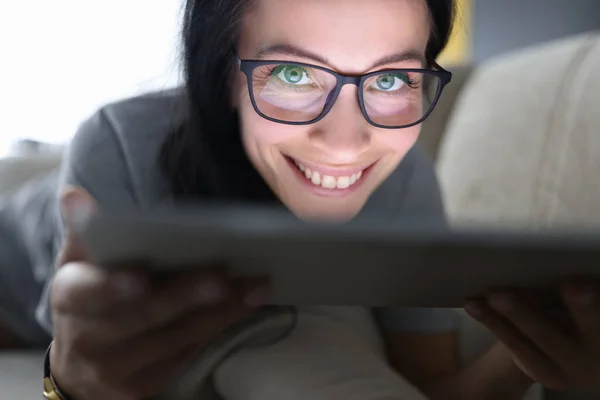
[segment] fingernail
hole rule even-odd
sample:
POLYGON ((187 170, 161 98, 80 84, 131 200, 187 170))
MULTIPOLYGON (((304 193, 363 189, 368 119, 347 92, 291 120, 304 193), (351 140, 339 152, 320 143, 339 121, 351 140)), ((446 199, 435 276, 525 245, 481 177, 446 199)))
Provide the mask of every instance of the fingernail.
POLYGON ((112 277, 113 285, 117 290, 120 296, 125 299, 131 299, 140 297, 143 293, 145 288, 143 284, 139 278, 130 273, 124 272, 118 272, 112 277))
POLYGON ((480 318, 483 314, 483 309, 480 303, 476 301, 470 301, 468 302, 467 302, 464 308, 466 312, 470 315, 475 318, 480 318))
POLYGON ((253 308, 258 307, 265 305, 268 301, 270 297, 270 293, 268 289, 263 287, 260 287, 253 290, 244 297, 244 303, 248 306, 253 308))
POLYGON ((490 306, 494 309, 501 312, 505 313, 510 312, 514 309, 516 303, 516 299, 514 295, 510 294, 495 294, 490 296, 489 301, 490 306))
POLYGON ((196 297, 198 302, 203 305, 212 305, 217 304, 225 299, 225 291, 223 287, 218 283, 213 280, 206 280, 201 282, 197 289, 196 293, 196 297))

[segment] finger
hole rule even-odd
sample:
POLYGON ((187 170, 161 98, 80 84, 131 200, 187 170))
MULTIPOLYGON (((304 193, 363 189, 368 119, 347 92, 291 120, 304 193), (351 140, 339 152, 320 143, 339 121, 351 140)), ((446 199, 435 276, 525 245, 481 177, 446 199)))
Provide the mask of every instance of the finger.
POLYGON ((528 303, 520 300, 515 293, 493 293, 488 298, 488 302, 491 308, 507 320, 526 337, 543 353, 553 360, 570 379, 575 379, 585 373, 589 366, 580 347, 574 339, 570 337, 556 324, 544 316, 540 311, 535 309, 528 303))
POLYGON ((60 268, 53 279, 50 298, 53 311, 58 314, 69 315, 77 315, 87 318, 94 318, 104 315, 109 315, 122 307, 123 303, 135 300, 150 292, 150 284, 148 280, 143 274, 130 271, 123 271, 112 274, 87 263, 69 263, 60 268))
POLYGON ((506 320, 492 309, 483 301, 471 301, 465 307, 465 311, 476 320, 488 328, 512 353, 517 361, 516 364, 524 373, 536 381, 542 383, 548 388, 557 389, 563 388, 566 383, 561 371, 557 365, 545 355, 539 351, 533 343, 525 337, 506 320))
POLYGON ((210 310, 229 301, 231 292, 227 281, 219 275, 211 271, 201 271, 203 272, 185 273, 177 275, 167 281, 154 286, 146 295, 124 304, 117 310, 103 315, 93 316, 81 316, 80 326, 84 335, 89 330, 92 335, 88 341, 92 344, 98 339, 102 343, 128 340, 145 332, 161 328, 185 315, 193 310, 200 309, 210 310))
POLYGON ((124 281, 118 286, 122 297, 117 297, 111 287, 115 287, 114 278, 128 276, 123 272, 108 276, 103 271, 93 267, 88 267, 92 273, 82 273, 85 279, 91 280, 91 284, 86 284, 76 277, 69 277, 70 271, 76 267, 81 269, 82 265, 67 265, 58 271, 53 290, 57 295, 51 296, 55 315, 64 318, 66 322, 62 324, 61 339, 67 340, 82 353, 95 353, 96 349, 103 349, 111 343, 121 342, 167 324, 169 320, 175 320, 193 308, 212 307, 226 300, 226 283, 219 281, 212 283, 222 286, 222 299, 213 287, 203 288, 201 284, 211 279, 209 273, 196 277, 186 274, 173 279, 169 285, 157 290, 147 281, 142 280, 144 288, 131 290, 131 285, 124 281), (70 284, 68 280, 76 280, 77 284, 70 284), (137 298, 133 295, 137 291, 137 298))
POLYGON ((87 192, 82 189, 73 187, 69 187, 61 194, 60 203, 61 214, 64 225, 64 240, 63 245, 57 259, 56 267, 60 267, 67 263, 88 260, 87 253, 83 241, 78 233, 78 227, 86 220, 93 216, 97 211, 97 206, 95 200, 87 192))
MULTIPOLYGON (((79 295, 66 290, 61 289, 61 279, 56 280, 57 287, 56 291, 64 294, 54 299, 59 304, 53 305, 57 316, 68 316, 64 331, 60 337, 68 340, 83 353, 94 353, 94 349, 103 348, 111 343, 119 342, 130 339, 147 331, 159 328, 196 309, 204 309, 209 310, 228 301, 236 301, 236 298, 228 296, 231 291, 226 281, 219 275, 210 271, 183 274, 170 279, 168 283, 161 283, 158 292, 144 282, 145 286, 139 297, 125 297, 124 301, 119 301, 114 294, 81 288, 80 292, 82 296, 94 292, 95 299, 78 301, 79 295), (67 292, 74 299, 65 299, 67 292)), ((248 300, 244 303, 238 302, 240 306, 250 311, 262 305, 258 301, 264 291, 258 280, 244 284, 237 282, 237 288, 248 288, 248 297, 255 300, 248 300)), ((126 296, 132 296, 129 286, 123 283, 121 287, 125 289, 126 296)), ((67 266, 59 271, 60 275, 68 273, 71 267, 67 266)))
POLYGON ((160 326, 177 319, 186 313, 199 307, 213 307, 224 304, 230 301, 237 301, 250 310, 260 307, 268 300, 268 289, 262 284, 263 280, 253 278, 237 280, 233 282, 223 277, 220 273, 204 268, 204 270, 180 275, 176 277, 170 282, 144 306, 139 318, 146 323, 145 329, 160 326))
POLYGON ((596 356, 600 355, 600 300, 599 295, 600 289, 597 282, 569 282, 563 288, 562 292, 564 300, 573 318, 577 331, 580 336, 596 356))
POLYGON ((198 310, 182 317, 168 326, 142 334, 116 346, 103 348, 97 355, 99 357, 98 361, 112 378, 121 381, 130 379, 132 375, 138 374, 145 366, 157 364, 174 356, 186 349, 194 355, 193 349, 201 350, 226 329, 250 314, 248 309, 235 304, 230 304, 225 307, 211 310, 198 310))
POLYGON ((165 325, 174 320, 197 308, 211 308, 223 304, 231 299, 232 293, 229 282, 219 274, 212 271, 207 270, 196 272, 179 274, 170 279, 168 283, 163 283, 159 289, 153 293, 152 297, 146 302, 131 305, 131 310, 135 313, 134 317, 130 314, 127 319, 132 322, 133 334, 165 325))

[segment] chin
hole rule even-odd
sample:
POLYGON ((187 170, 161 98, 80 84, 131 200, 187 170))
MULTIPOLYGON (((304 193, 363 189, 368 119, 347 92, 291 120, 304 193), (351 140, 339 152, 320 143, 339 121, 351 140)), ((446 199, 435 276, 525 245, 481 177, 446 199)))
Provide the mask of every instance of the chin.
POLYGON ((287 206, 291 211, 295 215, 300 219, 307 222, 324 222, 334 224, 342 224, 354 218, 361 210, 363 206, 348 207, 332 204, 334 205, 328 206, 320 205, 316 207, 308 207, 304 205, 291 204, 287 204, 287 206))

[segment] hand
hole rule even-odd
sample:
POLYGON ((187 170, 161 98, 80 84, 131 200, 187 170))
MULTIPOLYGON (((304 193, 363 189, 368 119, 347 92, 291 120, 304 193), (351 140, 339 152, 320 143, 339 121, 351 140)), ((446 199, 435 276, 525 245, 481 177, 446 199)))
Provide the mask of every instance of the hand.
POLYGON ((68 227, 74 216, 81 216, 82 210, 92 210, 94 204, 89 195, 73 189, 63 197, 61 203, 67 224, 67 231, 64 247, 58 262, 59 267, 52 284, 51 292, 54 332, 54 342, 50 355, 52 373, 59 387, 77 400, 136 400, 157 394, 174 376, 187 360, 228 327, 249 314, 266 300, 266 289, 256 282, 230 282, 224 276, 202 269, 198 272, 181 273, 159 280, 151 278, 135 268, 112 274, 89 263, 80 239, 68 227))
POLYGON ((532 379, 551 389, 564 389, 568 386, 574 385, 583 388, 590 388, 600 384, 600 283, 592 279, 580 279, 563 285, 561 289, 562 299, 566 308, 561 314, 551 317, 533 302, 517 292, 498 292, 490 294, 485 300, 471 302, 466 307, 466 311, 474 318, 491 330, 512 354, 515 365, 524 373, 532 379))

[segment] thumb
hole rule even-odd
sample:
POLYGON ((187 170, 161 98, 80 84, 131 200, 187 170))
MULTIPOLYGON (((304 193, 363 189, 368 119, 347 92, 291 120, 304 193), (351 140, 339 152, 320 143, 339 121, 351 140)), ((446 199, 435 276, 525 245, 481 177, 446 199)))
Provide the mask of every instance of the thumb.
POLYGON ((97 212, 97 207, 96 202, 90 194, 81 188, 69 187, 63 191, 60 197, 60 209, 64 227, 64 236, 61 250, 57 260, 57 267, 73 262, 87 261, 87 252, 83 240, 80 235, 79 229, 81 225, 94 216, 97 212))

